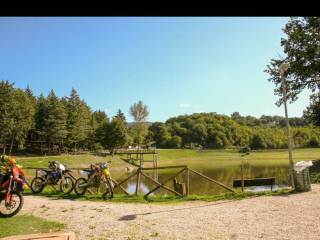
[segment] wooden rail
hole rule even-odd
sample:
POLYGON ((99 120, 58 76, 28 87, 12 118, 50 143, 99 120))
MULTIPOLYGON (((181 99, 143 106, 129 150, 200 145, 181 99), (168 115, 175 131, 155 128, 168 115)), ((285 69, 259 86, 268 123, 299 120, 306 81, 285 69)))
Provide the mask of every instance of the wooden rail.
POLYGON ((272 188, 275 183, 275 177, 272 177, 268 178, 261 178, 247 179, 243 179, 245 180, 239 179, 233 180, 233 187, 235 188, 242 187, 242 180, 243 182, 243 187, 258 186, 271 186, 271 191, 272 189, 272 188))

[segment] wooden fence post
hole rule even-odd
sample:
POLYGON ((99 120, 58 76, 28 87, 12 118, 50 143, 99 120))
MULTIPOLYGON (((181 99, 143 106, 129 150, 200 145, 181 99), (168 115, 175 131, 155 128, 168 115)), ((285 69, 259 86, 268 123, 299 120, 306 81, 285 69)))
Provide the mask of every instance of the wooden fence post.
POLYGON ((135 195, 138 195, 140 186, 141 175, 140 168, 137 170, 137 175, 136 188, 135 195))
POLYGON ((188 167, 186 168, 187 172, 187 195, 191 194, 190 193, 189 188, 190 190, 190 172, 188 167))

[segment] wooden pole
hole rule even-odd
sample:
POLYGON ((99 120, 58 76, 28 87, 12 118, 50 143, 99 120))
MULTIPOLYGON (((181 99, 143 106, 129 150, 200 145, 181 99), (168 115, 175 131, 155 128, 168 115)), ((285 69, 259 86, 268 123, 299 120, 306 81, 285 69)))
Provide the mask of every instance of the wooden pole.
MULTIPOLYGON (((173 193, 182 197, 183 195, 179 193, 174 190, 169 188, 170 187, 167 187, 163 184, 162 184, 159 182, 150 177, 151 176, 145 175, 142 171, 141 174, 158 185, 159 189, 161 187, 173 193)), ((146 196, 148 196, 151 192, 151 191, 145 195, 146 196)))
POLYGON ((122 191, 126 193, 126 195, 130 196, 128 195, 131 195, 120 185, 119 184, 117 181, 111 178, 111 181, 115 183, 114 188, 115 189, 117 187, 119 187, 122 191))
POLYGON ((190 169, 189 169, 190 171, 210 181, 215 183, 228 190, 234 193, 235 191, 229 187, 221 183, 206 176, 194 170, 190 169))
POLYGON ((190 193, 189 188, 190 190, 190 173, 189 168, 185 169, 187 170, 187 195, 191 194, 190 193))
POLYGON ((185 168, 184 168, 171 177, 167 179, 161 184, 156 187, 148 192, 145 196, 147 196, 160 188, 164 186, 164 184, 171 180, 172 180, 181 173, 187 169, 185 168))
POLYGON ((125 182, 136 175, 138 171, 136 171, 136 172, 125 179, 123 180, 119 183, 117 184, 119 185, 123 184, 125 182))
POLYGON ((243 159, 242 158, 241 165, 241 188, 243 193, 244 191, 244 171, 243 173, 244 169, 243 159))
POLYGON ((289 163, 289 168, 291 179, 291 184, 293 189, 295 189, 295 182, 296 176, 295 176, 293 159, 292 154, 292 142, 291 138, 290 125, 288 117, 287 100, 287 92, 285 79, 284 75, 288 67, 289 66, 285 64, 281 64, 280 67, 280 75, 282 83, 283 97, 283 101, 285 110, 286 126, 288 142, 289 163))
POLYGON ((137 177, 136 188, 135 195, 138 195, 140 186, 141 174, 140 167, 137 171, 137 177))

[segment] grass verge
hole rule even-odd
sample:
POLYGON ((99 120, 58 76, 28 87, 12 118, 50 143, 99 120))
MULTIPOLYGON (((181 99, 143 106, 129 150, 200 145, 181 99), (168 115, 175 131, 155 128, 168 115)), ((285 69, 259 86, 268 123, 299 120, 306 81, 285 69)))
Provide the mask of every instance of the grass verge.
MULTIPOLYGON (((145 199, 142 195, 134 196, 136 195, 130 196, 118 194, 115 194, 113 199, 107 200, 103 200, 101 194, 93 195, 87 195, 79 196, 73 193, 66 195, 58 191, 47 190, 37 196, 44 196, 49 198, 60 199, 82 200, 111 202, 128 203, 161 203, 165 204, 180 203, 190 201, 207 201, 230 200, 238 200, 251 197, 266 196, 272 196, 283 195, 292 193, 292 191, 288 189, 283 189, 274 191, 252 192, 244 192, 238 191, 234 193, 227 193, 216 195, 190 195, 182 197, 179 197, 171 195, 152 195, 145 199)), ((26 192, 26 195, 33 194, 30 192, 26 192)))
POLYGON ((52 221, 48 221, 41 218, 30 215, 19 215, 11 218, 0 218, 0 238, 5 237, 24 234, 46 233, 49 232, 58 231, 66 228, 66 225, 58 222, 52 221))

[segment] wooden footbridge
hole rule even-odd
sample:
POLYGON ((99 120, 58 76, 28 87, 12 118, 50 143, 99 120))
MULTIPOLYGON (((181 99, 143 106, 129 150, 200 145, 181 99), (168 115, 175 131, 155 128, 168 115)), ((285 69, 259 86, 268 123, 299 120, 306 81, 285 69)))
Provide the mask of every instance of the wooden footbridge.
POLYGON ((157 168, 157 157, 158 151, 157 153, 156 149, 118 149, 114 151, 114 154, 120 155, 120 158, 125 161, 137 167, 143 167, 145 163, 150 162, 154 168, 157 168), (152 157, 152 159, 145 159, 145 155, 153 156, 152 157), (123 155, 125 155, 125 158, 123 158, 123 155))
POLYGON ((118 149, 113 153, 119 155, 119 158, 124 161, 136 167, 140 168, 144 168, 147 164, 152 168, 153 172, 153 177, 156 181, 158 178, 158 161, 157 157, 158 153, 155 149, 118 149), (151 163, 151 166, 150 165, 150 164, 147 163, 151 163), (148 157, 148 159, 145 158, 148 157))

